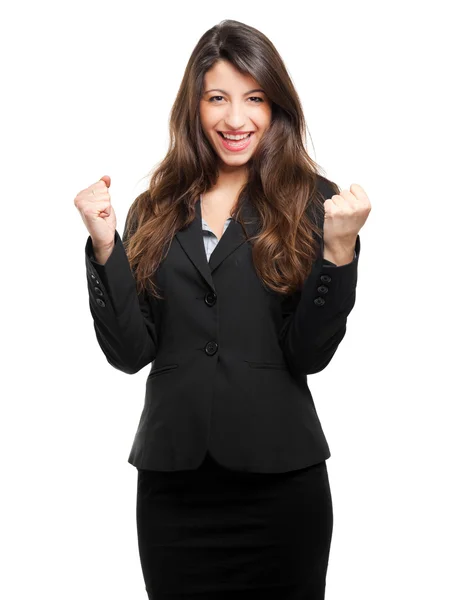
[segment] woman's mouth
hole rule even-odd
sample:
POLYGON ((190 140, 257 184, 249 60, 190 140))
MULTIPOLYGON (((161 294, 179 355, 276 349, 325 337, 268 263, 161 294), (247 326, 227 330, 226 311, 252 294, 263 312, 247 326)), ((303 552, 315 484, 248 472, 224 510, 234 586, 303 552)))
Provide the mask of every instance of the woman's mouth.
POLYGON ((251 138, 254 132, 250 132, 244 139, 238 140, 230 140, 224 137, 221 132, 217 131, 218 134, 221 140, 222 144, 227 150, 235 152, 243 150, 248 147, 251 138))

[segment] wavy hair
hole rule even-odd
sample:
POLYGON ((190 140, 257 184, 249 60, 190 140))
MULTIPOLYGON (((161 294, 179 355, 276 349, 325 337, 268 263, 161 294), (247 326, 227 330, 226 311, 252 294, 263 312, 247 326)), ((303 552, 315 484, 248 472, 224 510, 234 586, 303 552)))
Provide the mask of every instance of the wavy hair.
POLYGON ((259 214, 260 229, 258 234, 250 238, 254 266, 264 285, 278 294, 290 294, 301 288, 317 257, 322 235, 324 198, 319 189, 319 181, 323 179, 334 195, 340 193, 338 186, 321 175, 319 166, 306 152, 306 124, 299 98, 281 57, 270 40, 257 29, 234 20, 224 20, 202 34, 189 59, 169 118, 170 140, 166 156, 151 173, 149 187, 134 200, 127 214, 123 242, 139 293, 146 289, 157 298, 162 298, 153 277, 169 248, 175 232, 189 224, 195 217, 195 206, 200 196, 214 185, 218 176, 218 157, 202 129, 199 110, 203 89, 205 73, 220 60, 229 61, 239 72, 252 76, 264 90, 272 105, 271 122, 247 164, 247 183, 241 188, 237 203, 230 214, 243 225, 240 208, 246 194, 259 214))

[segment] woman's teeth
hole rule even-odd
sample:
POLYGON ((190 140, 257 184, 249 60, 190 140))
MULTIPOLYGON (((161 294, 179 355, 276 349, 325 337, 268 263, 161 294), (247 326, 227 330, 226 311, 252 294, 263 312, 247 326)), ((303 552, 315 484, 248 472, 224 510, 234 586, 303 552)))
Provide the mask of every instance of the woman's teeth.
POLYGON ((250 137, 251 133, 240 135, 230 135, 219 132, 222 137, 229 140, 237 141, 245 139, 246 137, 250 137))
POLYGON ((222 142, 222 146, 227 150, 234 152, 241 152, 247 148, 248 148, 251 142, 251 137, 254 132, 250 132, 249 134, 234 136, 229 136, 238 139, 229 139, 225 136, 219 130, 218 133, 221 138, 222 142))

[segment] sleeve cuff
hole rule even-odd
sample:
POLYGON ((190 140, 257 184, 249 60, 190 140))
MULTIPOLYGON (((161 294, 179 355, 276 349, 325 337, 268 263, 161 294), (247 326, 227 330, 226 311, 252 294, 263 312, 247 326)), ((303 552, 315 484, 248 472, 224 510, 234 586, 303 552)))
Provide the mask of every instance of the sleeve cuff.
POLYGON ((106 284, 106 269, 110 262, 113 262, 112 257, 116 250, 118 250, 119 242, 119 235, 118 231, 115 231, 115 239, 114 237, 115 244, 112 252, 107 260, 105 264, 101 264, 95 260, 92 239, 89 235, 85 247, 85 252, 86 256, 95 269, 104 284, 106 284))
MULTIPOLYGON (((326 259, 323 259, 323 266, 330 266, 337 267, 338 265, 326 259)), ((354 251, 354 261, 357 257, 357 253, 358 252, 354 251)), ((351 263, 346 263, 349 264, 351 263)), ((346 265, 341 265, 344 266, 346 265)))

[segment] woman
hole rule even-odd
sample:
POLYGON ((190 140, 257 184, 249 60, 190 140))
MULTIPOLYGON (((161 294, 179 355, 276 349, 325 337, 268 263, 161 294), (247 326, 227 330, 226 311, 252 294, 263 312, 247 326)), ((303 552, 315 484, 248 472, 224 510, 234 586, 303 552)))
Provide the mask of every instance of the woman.
POLYGON ((274 46, 259 30, 228 19, 204 33, 190 57, 170 118, 171 145, 167 155, 152 175, 148 189, 137 197, 128 213, 122 239, 116 229, 116 218, 110 200, 108 175, 79 193, 74 201, 90 233, 85 249, 90 307, 98 342, 110 365, 132 375, 152 362, 146 385, 145 403, 128 461, 138 469, 137 522, 140 558, 149 599, 323 599, 333 523, 330 488, 325 461, 330 454, 307 383, 307 375, 325 369, 345 334, 347 317, 354 306, 360 245, 359 232, 372 206, 359 184, 343 191, 321 175, 305 149, 305 122, 296 91, 274 46))

